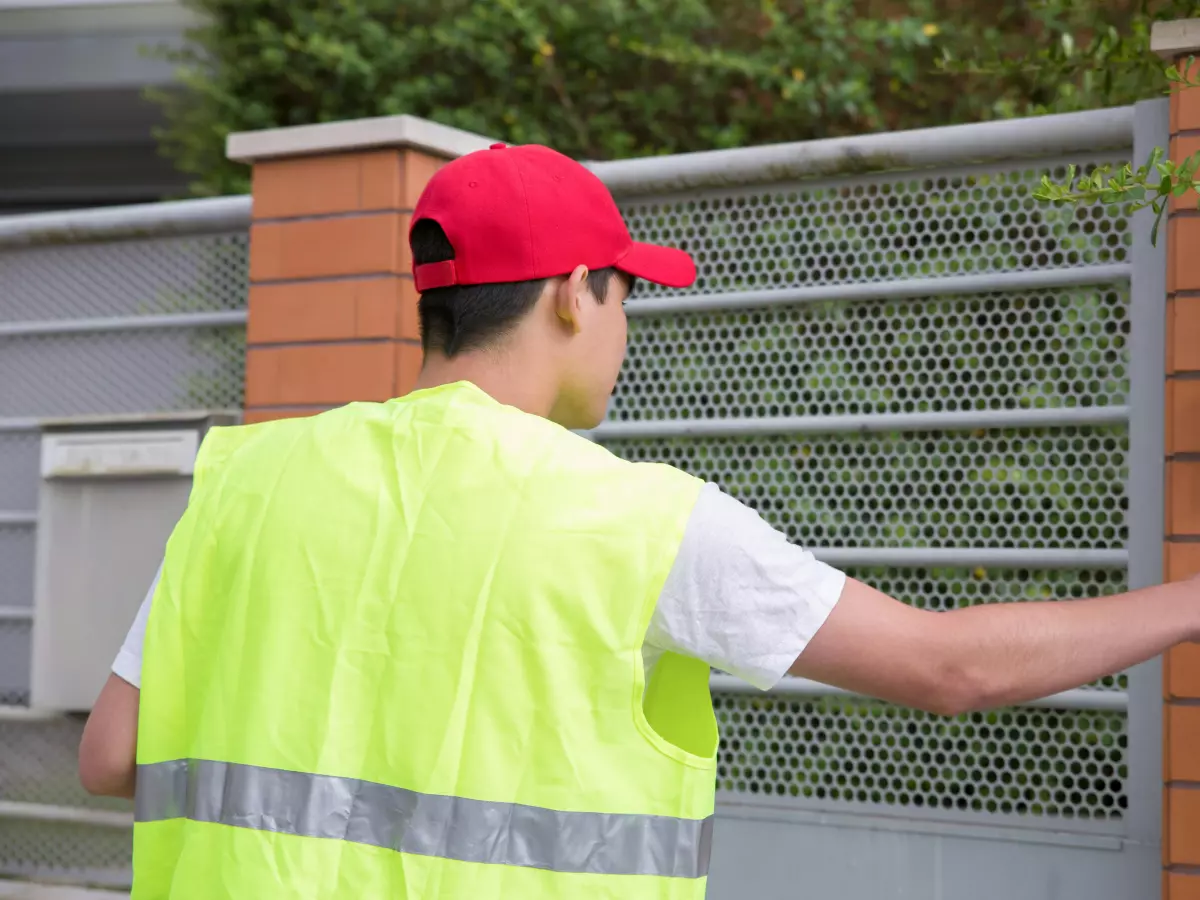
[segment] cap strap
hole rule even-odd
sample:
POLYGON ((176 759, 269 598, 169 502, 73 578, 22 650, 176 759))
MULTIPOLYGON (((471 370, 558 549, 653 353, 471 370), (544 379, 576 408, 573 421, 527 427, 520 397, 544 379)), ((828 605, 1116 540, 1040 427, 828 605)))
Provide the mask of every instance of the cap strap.
POLYGON ((414 267, 414 279, 416 289, 420 294, 428 290, 459 284, 458 277, 454 259, 440 262, 423 264, 414 267))

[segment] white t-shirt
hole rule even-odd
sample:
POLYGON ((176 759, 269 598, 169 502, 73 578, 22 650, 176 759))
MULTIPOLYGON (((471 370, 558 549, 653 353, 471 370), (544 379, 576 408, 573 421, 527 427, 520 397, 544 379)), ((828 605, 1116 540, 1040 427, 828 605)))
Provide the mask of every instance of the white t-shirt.
MULTIPOLYGON (((764 690, 776 685, 827 618, 843 591, 845 575, 820 561, 770 526, 754 511, 709 484, 702 489, 648 629, 643 652, 647 673, 665 650, 693 657, 764 690)), ((140 686, 143 641, 150 604, 157 585, 157 575, 113 665, 113 672, 132 685, 140 686)))

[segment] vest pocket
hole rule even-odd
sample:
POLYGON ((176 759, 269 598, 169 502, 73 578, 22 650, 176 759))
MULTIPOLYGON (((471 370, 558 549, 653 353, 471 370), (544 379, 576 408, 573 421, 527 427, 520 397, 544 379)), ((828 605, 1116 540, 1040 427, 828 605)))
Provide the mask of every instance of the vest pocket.
POLYGON ((718 731, 709 688, 709 666, 702 661, 667 651, 652 670, 643 701, 643 710, 647 724, 661 738, 689 755, 705 760, 715 758, 718 744, 718 731))

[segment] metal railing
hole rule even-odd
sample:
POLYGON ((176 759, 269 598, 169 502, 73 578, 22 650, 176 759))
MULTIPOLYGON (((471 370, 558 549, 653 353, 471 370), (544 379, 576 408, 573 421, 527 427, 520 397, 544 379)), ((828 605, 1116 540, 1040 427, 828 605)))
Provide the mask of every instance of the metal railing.
POLYGON ((248 230, 251 218, 251 197, 246 195, 206 199, 188 200, 71 211, 39 213, 0 217, 0 248, 8 249, 20 247, 61 246, 89 242, 136 240, 149 238, 190 237, 209 234, 221 234, 248 230))
MULTIPOLYGON (((946 401, 951 384, 905 406, 898 399, 912 383, 887 369, 887 343, 873 347, 883 361, 864 376, 850 363, 806 367, 805 354, 826 358, 830 340, 861 338, 851 320, 880 333, 911 304, 927 326, 894 325, 900 338, 921 340, 904 328, 956 330, 935 321, 956 316, 965 335, 996 308, 1022 322, 1053 321, 1061 334, 1074 296, 1114 293, 1112 320, 1078 345, 1107 349, 1119 369, 1128 365, 1120 316, 1136 277, 1129 218, 1091 211, 1072 217, 1032 208, 1032 192, 1043 172, 1128 158, 1134 143, 1135 110, 1125 108, 1063 116, 590 165, 616 196, 636 238, 682 245, 700 260, 697 287, 684 291, 652 290, 630 301, 630 362, 609 419, 587 435, 632 459, 670 462, 717 481, 827 562, 862 576, 935 589, 949 601, 962 587, 977 586, 975 603, 1005 588, 1003 599, 1049 598, 1061 578, 1085 578, 1068 596, 1117 590, 1133 560, 1123 540, 1121 504, 1140 502, 1125 493, 1122 465, 1132 417, 1126 384, 1094 396, 1091 375, 1082 387, 1064 385, 988 404, 946 401), (936 547, 896 534, 884 544, 885 524, 845 542, 848 525, 817 512, 789 513, 789 498, 802 495, 797 472, 835 479, 839 460, 866 453, 901 481, 903 460, 888 461, 888 447, 938 443, 944 481, 961 487, 966 468, 1020 453, 1003 447, 1024 441, 1052 454, 1062 440, 1108 480, 1101 522, 1067 512, 1082 540, 1023 541, 1015 513, 1011 539, 982 544, 945 539, 936 547), (947 224, 933 235, 921 208, 932 205, 947 224), (762 374, 790 366, 799 374, 765 383, 762 374), (1009 590, 1015 579, 1045 584, 1046 588, 1009 590), (777 265, 798 258, 825 270, 777 265), (766 412, 780 405, 797 407, 795 415, 766 412), (723 402, 737 412, 713 412, 723 402)), ((921 818, 922 810, 804 799, 832 770, 881 794, 895 793, 847 756, 845 771, 819 747, 795 743, 799 728, 843 741, 867 726, 880 738, 908 722, 865 713, 869 700, 814 682, 787 677, 766 695, 728 675, 711 678, 729 754, 718 779, 729 802, 752 805, 783 790, 796 799, 770 805, 921 818), (824 762, 820 773, 799 764, 809 755, 824 762)), ((1020 708, 1065 718, 1054 728, 1113 729, 1112 717, 1125 717, 1147 676, 1134 672, 1127 691, 1124 679, 1042 698, 1020 708)), ((1121 797, 1082 801, 1071 822, 1001 815, 1006 826, 1114 833, 1105 811, 1128 801, 1127 832, 1141 840, 1154 805, 1136 774, 1121 797)), ((1013 382, 1031 367, 1045 328, 1008 353, 1013 382)), ((919 764, 889 743, 872 751, 876 766, 903 771, 919 764)), ((1049 740, 1013 736, 1011 746, 1054 754, 1054 742, 1074 739, 1052 731, 1049 740)), ((956 351, 930 340, 914 358, 946 358, 956 351)), ((854 467, 859 488, 870 506, 872 471, 854 467)), ((970 729, 1005 728, 968 715, 970 729)), ((911 478, 904 487, 921 501, 922 482, 911 478)), ((932 788, 924 803, 934 807, 947 799, 932 788)), ((1029 479, 1009 486, 1041 497, 1029 479)), ((989 496, 981 486, 966 499, 983 504, 989 496)), ((1030 502, 1021 516, 1047 517, 1030 502)), ((1155 743, 1154 735, 1136 734, 1133 743, 1155 743)), ((949 745, 928 751, 952 757, 949 745)))
MULTIPOLYGON (((237 197, 0 218, 0 660, 28 658, 33 615, 32 581, 38 473, 36 443, 42 421, 237 407, 241 405, 250 198, 237 197)), ((133 814, 84 795, 73 770, 80 722, 24 706, 29 673, 18 682, 0 681, 0 695, 19 702, 0 706, 0 873, 116 885, 128 884, 128 834, 133 814)), ((0 678, 17 674, 12 664, 0 667, 0 678)))
POLYGON ((1117 108, 1013 120, 921 129, 747 148, 710 151, 589 164, 618 199, 640 194, 665 194, 734 186, 835 177, 882 171, 912 170, 998 160, 1040 159, 1073 153, 1130 147, 1134 139, 1134 107, 1117 108))

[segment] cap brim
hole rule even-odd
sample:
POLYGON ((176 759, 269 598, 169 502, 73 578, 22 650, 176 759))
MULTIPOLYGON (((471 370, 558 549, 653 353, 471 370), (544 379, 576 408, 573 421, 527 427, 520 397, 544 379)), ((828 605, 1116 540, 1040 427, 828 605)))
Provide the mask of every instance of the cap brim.
POLYGON ((696 278, 696 267, 690 255, 684 251, 669 247, 635 242, 625 254, 615 263, 615 268, 626 273, 663 286, 678 288, 691 286, 696 278))

